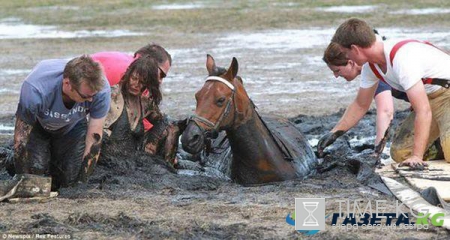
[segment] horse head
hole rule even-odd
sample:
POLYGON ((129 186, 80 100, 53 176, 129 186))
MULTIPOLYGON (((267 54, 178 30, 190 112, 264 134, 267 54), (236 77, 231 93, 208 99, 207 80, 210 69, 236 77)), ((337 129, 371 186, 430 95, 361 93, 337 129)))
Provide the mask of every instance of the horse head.
POLYGON ((243 86, 241 77, 237 76, 238 68, 238 62, 234 57, 229 68, 227 69, 216 66, 214 58, 208 54, 207 56, 206 67, 209 74, 203 86, 195 95, 197 103, 195 113, 189 120, 188 125, 181 138, 183 149, 190 153, 194 154, 199 152, 204 148, 206 140, 216 137, 219 131, 225 130, 236 127, 246 119, 250 113, 251 102, 243 86))

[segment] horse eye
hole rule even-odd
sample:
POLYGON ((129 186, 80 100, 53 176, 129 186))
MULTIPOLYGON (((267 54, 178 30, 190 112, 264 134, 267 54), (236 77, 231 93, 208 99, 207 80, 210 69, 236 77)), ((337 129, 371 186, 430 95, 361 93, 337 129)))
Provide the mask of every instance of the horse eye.
POLYGON ((216 102, 216 104, 220 107, 222 107, 225 101, 225 99, 226 98, 223 97, 219 98, 216 102))

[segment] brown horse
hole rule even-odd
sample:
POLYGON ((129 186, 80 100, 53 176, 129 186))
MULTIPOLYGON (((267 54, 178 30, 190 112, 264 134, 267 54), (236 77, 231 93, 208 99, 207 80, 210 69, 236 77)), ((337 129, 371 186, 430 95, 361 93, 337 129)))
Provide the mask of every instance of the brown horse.
POLYGON ((314 171, 317 165, 317 160, 311 147, 300 131, 291 124, 288 120, 279 118, 264 119, 256 112, 254 104, 249 98, 243 86, 242 79, 237 77, 238 65, 237 58, 233 58, 231 65, 228 70, 216 67, 214 59, 208 54, 206 65, 209 74, 203 87, 195 95, 197 102, 195 113, 190 119, 187 127, 182 136, 183 149, 190 153, 198 153, 204 148, 206 139, 213 137, 218 131, 225 130, 229 139, 233 156, 231 171, 231 178, 239 183, 246 185, 273 182, 306 177, 314 171))

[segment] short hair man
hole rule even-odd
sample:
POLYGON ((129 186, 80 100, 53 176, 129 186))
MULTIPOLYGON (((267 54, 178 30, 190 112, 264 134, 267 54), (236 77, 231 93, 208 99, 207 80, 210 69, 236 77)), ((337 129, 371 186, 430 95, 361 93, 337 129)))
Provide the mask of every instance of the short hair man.
POLYGON ((92 60, 89 56, 85 55, 69 60, 63 59, 42 60, 26 78, 22 86, 19 103, 16 114, 16 122, 14 134, 14 163, 16 173, 24 173, 40 175, 50 175, 52 179, 52 189, 56 189, 73 185, 80 180, 85 181, 91 173, 99 155, 103 124, 110 106, 110 86, 104 78, 100 65, 92 60))
POLYGON ((427 164, 423 161, 424 153, 428 149, 439 136, 446 161, 450 162, 450 90, 439 86, 447 84, 450 77, 450 55, 426 42, 390 39, 383 41, 377 40, 371 27, 363 20, 356 18, 351 18, 340 25, 331 41, 338 43, 346 54, 348 58, 360 65, 367 63, 371 64, 378 76, 373 71, 363 71, 361 83, 356 99, 352 102, 337 125, 319 141, 318 150, 321 154, 324 148, 334 142, 335 139, 354 126, 362 118, 369 108, 374 93, 377 87, 379 79, 385 81, 393 88, 406 93, 414 111, 408 117, 397 130, 391 148, 391 156, 395 161, 413 167, 427 164), (437 84, 436 79, 442 80, 440 85, 432 85, 427 83, 437 84))

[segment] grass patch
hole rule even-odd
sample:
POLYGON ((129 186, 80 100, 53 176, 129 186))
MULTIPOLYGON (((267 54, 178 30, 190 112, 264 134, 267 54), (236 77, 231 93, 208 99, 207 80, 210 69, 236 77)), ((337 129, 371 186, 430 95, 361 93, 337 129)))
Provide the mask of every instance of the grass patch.
POLYGON ((124 28, 137 31, 157 31, 163 33, 173 31, 192 33, 201 33, 240 30, 238 31, 280 28, 335 27, 347 18, 355 16, 363 18, 376 27, 450 27, 447 14, 410 15, 400 14, 390 14, 390 12, 406 9, 425 8, 450 8, 450 1, 434 0, 424 2, 417 0, 402 2, 382 0, 365 2, 361 0, 345 1, 324 0, 320 1, 228 1, 199 1, 194 3, 202 4, 203 8, 164 10, 153 9, 154 6, 176 4, 180 5, 187 4, 183 1, 122 1, 116 0, 94 1, 61 1, 51 0, 29 1, 22 0, 18 1, 0 1, 0 19, 10 17, 18 18, 27 23, 47 25, 58 25, 64 29, 70 30, 81 29, 95 30, 102 29, 119 29, 124 28), (317 11, 316 7, 369 5, 378 6, 375 10, 364 13, 345 13, 317 11))

